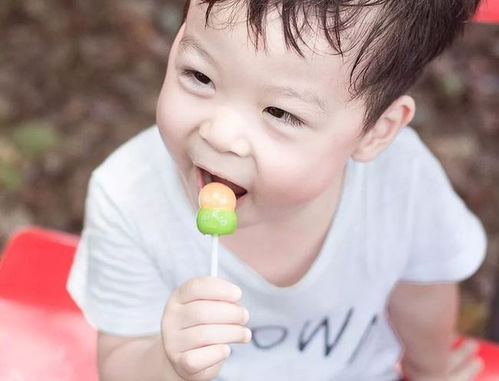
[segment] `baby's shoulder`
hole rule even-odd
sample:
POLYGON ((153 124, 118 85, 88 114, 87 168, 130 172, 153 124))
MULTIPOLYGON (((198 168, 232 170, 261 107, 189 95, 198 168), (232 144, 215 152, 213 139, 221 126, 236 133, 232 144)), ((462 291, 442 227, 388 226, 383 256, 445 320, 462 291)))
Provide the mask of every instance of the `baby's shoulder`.
POLYGON ((385 156, 387 159, 392 160, 396 158, 412 161, 421 159, 421 156, 427 154, 428 148, 414 128, 406 125, 398 134, 390 145, 380 156, 381 157, 385 156))
POLYGON ((373 170, 376 172, 382 172, 386 175, 392 174, 393 175, 406 177, 430 167, 439 166, 438 160, 428 147, 423 141, 415 130, 409 126, 405 126, 398 134, 393 141, 372 163, 373 170))
POLYGON ((153 187, 159 178, 162 171, 159 166, 164 165, 166 171, 168 166, 171 161, 165 147, 162 142, 157 126, 153 126, 144 130, 121 145, 106 158, 93 172, 92 176, 94 182, 98 182, 100 186, 106 189, 106 191, 117 197, 133 194, 133 189, 142 188, 142 193, 148 188, 153 187))
POLYGON ((401 196, 397 199, 408 203, 407 197, 419 197, 431 188, 441 189, 445 186, 446 178, 442 164, 413 128, 407 126, 402 129, 389 146, 372 161, 365 163, 359 163, 355 165, 362 175, 360 185, 365 186, 369 185, 369 192, 382 196, 388 194, 392 196, 401 196))

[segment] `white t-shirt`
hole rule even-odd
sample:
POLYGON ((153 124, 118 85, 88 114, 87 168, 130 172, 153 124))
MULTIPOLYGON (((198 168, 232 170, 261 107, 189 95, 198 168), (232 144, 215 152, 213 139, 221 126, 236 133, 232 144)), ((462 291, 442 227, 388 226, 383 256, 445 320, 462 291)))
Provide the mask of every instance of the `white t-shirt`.
MULTIPOLYGON (((232 344, 233 353, 225 362, 218 381, 269 380, 393 380, 397 378, 395 366, 400 354, 400 346, 387 321, 385 305, 394 284, 400 280, 420 282, 459 281, 474 273, 485 257, 486 239, 482 225, 453 190, 440 164, 411 127, 405 127, 389 148, 368 164, 349 160, 341 200, 335 217, 319 255, 309 270, 299 282, 289 287, 278 287, 268 282, 248 265, 221 245, 219 255, 219 276, 241 287, 243 294, 240 304, 248 309, 251 317, 248 326, 253 332, 252 342, 245 344, 232 344)), ((193 211, 184 192, 174 165, 155 126, 144 131, 114 152, 92 175, 87 196, 84 228, 68 283, 68 290, 92 325, 106 333, 127 336, 156 334, 160 332, 160 321, 164 307, 172 291, 191 278, 210 274, 211 238, 198 232, 193 211)))

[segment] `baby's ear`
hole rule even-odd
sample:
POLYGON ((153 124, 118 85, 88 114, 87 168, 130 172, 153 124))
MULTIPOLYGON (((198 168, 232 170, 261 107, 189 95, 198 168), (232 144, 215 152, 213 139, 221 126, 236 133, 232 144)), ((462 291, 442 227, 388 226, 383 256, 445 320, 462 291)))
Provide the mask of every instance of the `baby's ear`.
POLYGON ((407 95, 403 95, 398 98, 387 108, 369 131, 361 138, 359 143, 352 155, 353 160, 363 162, 367 162, 374 159, 380 153, 389 146, 400 130, 412 120, 415 112, 415 103, 413 98, 407 95))

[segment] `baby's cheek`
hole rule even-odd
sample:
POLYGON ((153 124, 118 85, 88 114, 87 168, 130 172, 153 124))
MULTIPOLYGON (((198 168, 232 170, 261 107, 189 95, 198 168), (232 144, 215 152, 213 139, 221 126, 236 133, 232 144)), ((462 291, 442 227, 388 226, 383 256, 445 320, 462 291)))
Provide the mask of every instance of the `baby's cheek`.
POLYGON ((278 167, 267 172, 260 184, 260 188, 275 205, 290 206, 302 203, 307 201, 314 197, 317 193, 315 188, 315 184, 302 172, 298 168, 294 168, 290 165, 286 164, 285 166, 278 167))
POLYGON ((161 128, 165 128, 173 125, 178 124, 179 114, 178 109, 176 110, 180 105, 178 98, 176 99, 172 90, 168 89, 167 83, 166 83, 162 90, 159 97, 156 110, 157 122, 161 128))
POLYGON ((301 160, 293 162, 289 161, 283 166, 279 166, 275 168, 267 174, 264 184, 269 195, 278 203, 282 205, 298 205, 308 202, 317 197, 332 186, 342 175, 341 169, 330 166, 326 166, 322 163, 313 166, 311 162, 307 164, 301 160))
POLYGON ((165 87, 162 91, 158 100, 156 113, 157 119, 157 123, 161 131, 162 135, 172 136, 179 135, 180 132, 187 127, 188 120, 185 117, 190 114, 184 110, 186 105, 181 96, 177 95, 173 88, 165 90, 165 87))

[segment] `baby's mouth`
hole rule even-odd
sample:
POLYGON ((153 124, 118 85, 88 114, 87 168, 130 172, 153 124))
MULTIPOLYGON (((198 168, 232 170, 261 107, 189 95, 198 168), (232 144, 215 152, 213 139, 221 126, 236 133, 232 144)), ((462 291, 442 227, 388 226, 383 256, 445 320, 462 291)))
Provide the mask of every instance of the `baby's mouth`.
POLYGON ((201 173, 202 187, 209 183, 214 182, 218 182, 223 184, 231 188, 235 195, 237 199, 241 198, 247 193, 246 189, 226 179, 213 174, 202 168, 198 168, 201 173))

